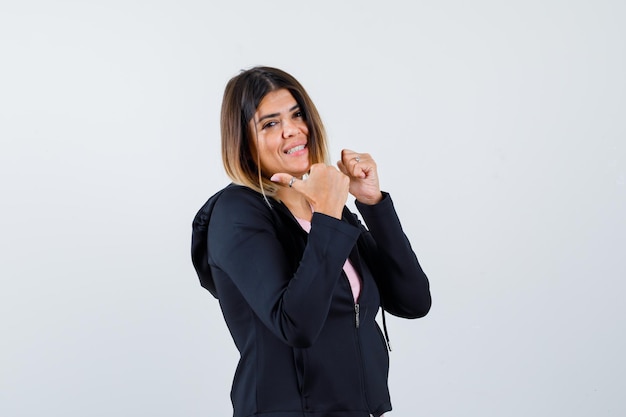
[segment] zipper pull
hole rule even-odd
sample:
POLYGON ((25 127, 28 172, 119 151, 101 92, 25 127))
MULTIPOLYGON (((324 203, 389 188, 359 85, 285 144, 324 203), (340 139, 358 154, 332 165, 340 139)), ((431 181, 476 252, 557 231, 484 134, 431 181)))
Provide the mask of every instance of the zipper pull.
POLYGON ((358 303, 356 303, 355 306, 355 320, 356 328, 359 328, 360 324, 360 316, 359 318, 360 307, 358 303))

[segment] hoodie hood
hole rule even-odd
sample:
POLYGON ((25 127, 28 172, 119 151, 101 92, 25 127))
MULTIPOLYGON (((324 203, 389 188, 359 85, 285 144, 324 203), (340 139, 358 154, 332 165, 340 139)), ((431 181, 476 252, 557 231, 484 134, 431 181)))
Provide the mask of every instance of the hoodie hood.
POLYGON ((211 273, 211 269, 208 261, 209 257, 208 236, 208 228, 212 212, 216 202, 223 191, 227 188, 232 186, 232 184, 227 187, 219 191, 211 197, 206 202, 197 213, 192 223, 192 233, 191 252, 192 262, 199 278, 201 285, 211 293, 216 298, 218 298, 216 287, 211 273))

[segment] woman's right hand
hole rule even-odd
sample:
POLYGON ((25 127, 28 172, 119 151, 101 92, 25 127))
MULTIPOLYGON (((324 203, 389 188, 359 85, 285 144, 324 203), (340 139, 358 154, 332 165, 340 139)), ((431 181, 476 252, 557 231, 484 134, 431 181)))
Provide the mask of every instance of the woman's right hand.
POLYGON ((350 183, 350 178, 334 167, 326 165, 322 163, 318 163, 311 166, 309 174, 306 179, 296 179, 292 181, 293 177, 289 174, 283 173, 277 173, 272 176, 270 180, 288 188, 291 181, 291 188, 297 192, 303 195, 312 207, 314 212, 317 212, 340 219, 347 200, 350 183))

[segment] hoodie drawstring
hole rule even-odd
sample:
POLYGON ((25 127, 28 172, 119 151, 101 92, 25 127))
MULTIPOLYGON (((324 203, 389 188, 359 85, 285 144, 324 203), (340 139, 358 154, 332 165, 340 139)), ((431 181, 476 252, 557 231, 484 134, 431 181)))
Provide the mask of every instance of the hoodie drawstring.
POLYGON ((389 337, 387 328, 386 324, 386 320, 385 311, 383 307, 382 310, 382 315, 383 329, 385 338, 389 352, 393 351, 392 350, 389 337))

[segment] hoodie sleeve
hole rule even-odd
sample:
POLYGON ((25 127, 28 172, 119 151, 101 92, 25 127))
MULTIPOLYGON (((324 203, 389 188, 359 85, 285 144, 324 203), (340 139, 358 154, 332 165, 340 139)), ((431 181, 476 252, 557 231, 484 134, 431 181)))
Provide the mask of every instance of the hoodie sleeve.
POLYGON ((431 297, 428 278, 422 269, 407 237, 404 233, 389 194, 383 192, 383 200, 375 205, 366 205, 356 201, 356 206, 370 231, 363 233, 368 260, 381 294, 384 309, 394 315, 407 318, 418 318, 426 315, 431 308, 431 297))
POLYGON ((322 329, 329 311, 332 295, 343 266, 360 233, 358 228, 336 219, 319 213, 314 213, 306 247, 294 274, 288 254, 278 237, 269 207, 252 192, 225 192, 215 205, 208 230, 209 248, 209 262, 213 268, 218 268, 231 280, 256 315, 275 335, 290 345, 298 347, 307 347, 313 344, 322 329))

